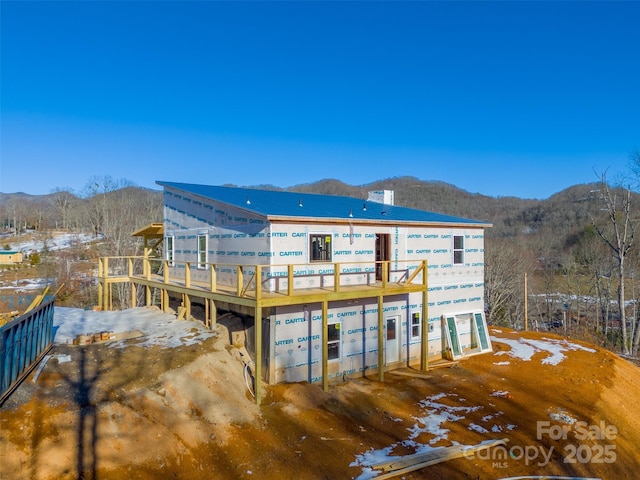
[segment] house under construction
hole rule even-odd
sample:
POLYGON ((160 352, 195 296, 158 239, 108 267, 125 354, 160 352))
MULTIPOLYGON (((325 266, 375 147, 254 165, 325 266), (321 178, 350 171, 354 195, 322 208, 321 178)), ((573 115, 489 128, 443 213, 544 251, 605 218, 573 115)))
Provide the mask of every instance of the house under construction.
POLYGON ((256 396, 259 403, 262 381, 270 384, 305 381, 321 383, 326 390, 331 379, 376 372, 381 381, 386 370, 413 365, 427 371, 430 362, 444 358, 452 360, 492 350, 484 314, 484 229, 491 226, 484 222, 395 206, 391 191, 371 192, 366 199, 243 188, 164 182, 157 182, 164 188, 164 220, 135 232, 145 238, 145 255, 141 258, 104 258, 100 260, 100 303, 109 310, 115 283, 131 282, 133 307, 140 288, 145 289, 146 305, 151 304, 153 291, 159 291, 161 309, 168 309, 169 294, 181 296, 185 315, 190 315, 191 302, 197 299, 205 304, 207 325, 215 323, 218 308, 246 315, 248 347, 255 357, 256 396), (162 242, 163 258, 152 257, 151 253, 158 242, 162 242))

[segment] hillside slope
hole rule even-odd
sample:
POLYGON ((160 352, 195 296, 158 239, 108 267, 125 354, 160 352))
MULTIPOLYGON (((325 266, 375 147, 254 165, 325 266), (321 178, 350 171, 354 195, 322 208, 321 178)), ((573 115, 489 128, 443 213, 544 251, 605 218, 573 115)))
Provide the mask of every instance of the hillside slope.
MULTIPOLYGON (((384 384, 372 376, 336 383, 325 393, 317 385, 295 384, 268 387, 262 407, 254 405, 243 377, 243 351, 230 344, 228 327, 233 318, 222 319, 213 337, 197 322, 176 322, 171 315, 156 313, 171 326, 153 337, 142 328, 135 339, 80 347, 58 343, 52 353, 72 361, 59 363, 51 359, 35 381, 30 377, 0 410, 0 479, 92 478, 301 479, 376 478, 372 465, 390 458, 459 444, 472 446, 491 439, 508 439, 507 445, 404 474, 404 479, 441 478, 494 479, 525 475, 561 475, 611 479, 636 479, 639 465, 640 421, 637 415, 637 400, 640 396, 640 369, 607 351, 547 334, 491 329, 495 353, 468 358, 450 368, 435 369, 425 374, 409 369, 386 375, 384 384)), ((92 312, 102 316, 93 322, 98 329, 105 328, 108 312, 92 312)), ((125 312, 132 329, 135 325, 136 310, 125 312)))

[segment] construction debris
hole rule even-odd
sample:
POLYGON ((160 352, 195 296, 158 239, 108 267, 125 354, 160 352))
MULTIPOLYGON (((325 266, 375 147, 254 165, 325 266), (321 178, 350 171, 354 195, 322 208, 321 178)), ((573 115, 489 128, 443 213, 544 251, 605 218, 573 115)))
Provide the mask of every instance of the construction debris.
POLYGON ((378 480, 393 478, 407 473, 450 460, 470 455, 478 451, 500 445, 504 445, 510 440, 504 439, 494 440, 471 446, 460 445, 438 448, 428 452, 419 454, 405 456, 389 461, 370 466, 375 470, 379 470, 383 472, 381 475, 374 477, 378 480))
POLYGON ((104 331, 97 333, 86 333, 77 335, 71 342, 67 341, 67 343, 78 346, 82 346, 99 343, 103 343, 111 341, 123 340, 135 338, 143 336, 143 332, 136 330, 131 331, 115 333, 112 331, 104 331))

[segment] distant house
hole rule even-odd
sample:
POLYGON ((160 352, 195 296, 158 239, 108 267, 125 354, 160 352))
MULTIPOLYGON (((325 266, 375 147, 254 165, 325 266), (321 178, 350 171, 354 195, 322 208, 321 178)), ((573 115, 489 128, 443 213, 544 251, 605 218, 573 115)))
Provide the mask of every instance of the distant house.
POLYGON ((447 358, 451 359, 491 351, 484 313, 484 229, 491 225, 481 221, 406 208, 393 205, 393 191, 372 192, 367 199, 242 188, 163 182, 156 182, 164 188, 164 261, 170 277, 181 277, 187 268, 189 281, 203 285, 234 285, 242 273, 237 303, 255 306, 263 335, 253 347, 261 358, 262 377, 270 383, 301 381, 315 382, 345 376, 401 367, 447 358), (255 297, 245 298, 245 289, 256 289, 255 297))
POLYGON ((0 264, 5 265, 21 264, 23 261, 23 255, 21 252, 9 251, 0 251, 0 264))

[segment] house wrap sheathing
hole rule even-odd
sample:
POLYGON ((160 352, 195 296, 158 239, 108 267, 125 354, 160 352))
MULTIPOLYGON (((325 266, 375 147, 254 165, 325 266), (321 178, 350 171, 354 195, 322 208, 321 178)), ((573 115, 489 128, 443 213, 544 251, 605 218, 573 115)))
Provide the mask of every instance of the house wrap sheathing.
MULTIPOLYGON (((238 265, 269 266, 262 278, 265 291, 276 291, 283 288, 289 269, 293 268, 296 290, 330 287, 334 281, 334 268, 339 268, 341 285, 356 287, 380 282, 385 274, 389 283, 404 280, 426 260, 428 275, 428 306, 423 310, 423 293, 415 292, 383 297, 384 331, 379 333, 378 299, 374 297, 332 301, 328 306, 328 377, 333 378, 364 372, 374 372, 378 367, 379 334, 383 335, 385 369, 419 364, 423 337, 427 338, 429 360, 445 357, 452 359, 491 350, 484 314, 484 228, 491 226, 484 222, 401 207, 375 201, 335 196, 166 182, 158 182, 164 189, 164 210, 165 258, 171 268, 180 268, 186 262, 191 262, 193 280, 207 282, 211 275, 209 264, 216 264, 217 284, 234 284, 238 265), (428 311, 428 322, 420 321, 424 311, 428 311)), ((322 380, 322 302, 273 306, 263 317, 263 352, 266 380, 270 383, 307 381, 316 382, 322 380)))

